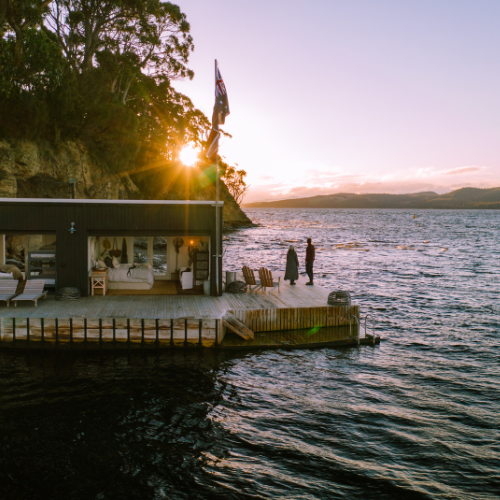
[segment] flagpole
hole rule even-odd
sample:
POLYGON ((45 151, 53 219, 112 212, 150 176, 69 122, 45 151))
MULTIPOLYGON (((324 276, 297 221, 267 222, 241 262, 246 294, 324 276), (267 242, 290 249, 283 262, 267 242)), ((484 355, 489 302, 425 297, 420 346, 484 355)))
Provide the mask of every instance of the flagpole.
MULTIPOLYGON (((220 245, 220 228, 219 205, 220 194, 219 177, 218 147, 219 136, 217 136, 216 161, 216 167, 215 171, 216 179, 216 207, 215 211, 216 219, 216 264, 215 268, 216 274, 216 296, 220 296, 220 282, 219 273, 220 275, 219 266, 219 260, 221 252, 220 245)), ((217 60, 215 60, 215 84, 217 84, 217 60)), ((218 133, 219 125, 217 118, 216 123, 212 125, 217 127, 216 133, 218 133)))

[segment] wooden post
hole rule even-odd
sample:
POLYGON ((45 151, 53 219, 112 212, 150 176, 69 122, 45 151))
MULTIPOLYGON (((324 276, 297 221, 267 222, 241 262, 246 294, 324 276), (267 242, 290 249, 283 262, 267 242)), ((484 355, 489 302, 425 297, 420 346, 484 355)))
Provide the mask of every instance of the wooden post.
POLYGON ((156 319, 155 322, 155 328, 156 338, 155 340, 157 350, 159 347, 159 319, 156 319))
POLYGON ((99 349, 102 349, 102 319, 99 319, 99 349))

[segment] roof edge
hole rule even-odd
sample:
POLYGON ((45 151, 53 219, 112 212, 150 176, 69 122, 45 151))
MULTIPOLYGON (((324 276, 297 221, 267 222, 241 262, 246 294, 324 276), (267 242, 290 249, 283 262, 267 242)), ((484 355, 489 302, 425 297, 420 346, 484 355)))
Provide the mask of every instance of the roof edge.
MULTIPOLYGON (((93 199, 63 199, 41 198, 0 198, 0 203, 58 203, 81 204, 104 204, 127 205, 207 205, 216 206, 216 200, 207 201, 205 200, 127 200, 93 199)), ((219 201, 219 206, 225 205, 223 200, 219 201)))

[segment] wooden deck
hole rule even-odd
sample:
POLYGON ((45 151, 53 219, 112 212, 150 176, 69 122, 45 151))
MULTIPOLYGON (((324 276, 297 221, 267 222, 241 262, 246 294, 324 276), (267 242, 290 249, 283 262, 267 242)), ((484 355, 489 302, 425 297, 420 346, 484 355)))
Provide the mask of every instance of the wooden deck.
POLYGON ((241 294, 225 294, 221 297, 202 296, 162 295, 92 296, 73 301, 56 301, 52 295, 47 300, 39 302, 37 307, 30 303, 21 303, 16 307, 0 305, 0 341, 2 345, 23 345, 27 342, 34 346, 40 341, 71 347, 98 343, 100 347, 112 341, 113 345, 166 346, 221 346, 231 348, 302 346, 340 343, 349 344, 355 342, 358 334, 359 307, 355 305, 339 307, 328 306, 327 299, 329 291, 318 285, 310 287, 303 284, 292 286, 286 283, 269 294, 263 291, 241 294), (248 327, 255 336, 242 338, 229 331, 231 322, 222 320, 226 315, 236 319, 248 327))
POLYGON ((224 293, 222 297, 200 296, 163 295, 91 296, 82 298, 76 301, 56 301, 54 296, 50 296, 44 301, 39 301, 37 308, 31 303, 21 303, 16 307, 7 307, 0 302, 0 317, 5 318, 121 318, 172 319, 190 318, 203 319, 219 319, 229 310, 253 310, 288 309, 310 307, 323 307, 327 305, 328 290, 317 285, 312 286, 283 284, 280 289, 268 294, 261 291, 255 293, 235 294, 224 293))

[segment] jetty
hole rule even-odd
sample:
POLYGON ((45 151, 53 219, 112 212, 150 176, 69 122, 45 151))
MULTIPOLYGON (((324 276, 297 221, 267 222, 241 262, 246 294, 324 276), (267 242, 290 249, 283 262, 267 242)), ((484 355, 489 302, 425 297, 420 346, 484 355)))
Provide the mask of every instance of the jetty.
MULTIPOLYGON (((25 301, 10 297, 11 305, 0 303, 0 346, 8 347, 88 349, 153 348, 224 348, 231 349, 312 347, 330 345, 374 345, 380 341, 373 331, 362 330, 359 305, 328 305, 328 289, 319 285, 305 286, 300 280, 295 287, 283 282, 279 288, 254 290, 243 293, 222 293, 224 268, 220 227, 222 222, 221 203, 212 201, 166 200, 0 199, 0 264, 6 264, 7 238, 13 235, 27 240, 24 269, 16 271, 25 283, 43 280, 42 288, 50 285, 57 293, 51 292, 45 300, 25 301), (165 269, 155 268, 154 256, 163 253, 165 269), (72 298, 79 300, 55 300, 60 291, 72 298), (136 254, 136 248, 143 249, 143 256, 136 254)), ((7 278, 18 280, 10 269, 7 278)))
POLYGON ((230 349, 299 348, 327 346, 374 345, 381 341, 370 328, 364 332, 358 305, 334 306, 327 305, 328 291, 319 285, 307 286, 299 283, 294 287, 285 284, 270 293, 262 291, 233 294, 226 293, 219 297, 197 295, 97 296, 83 297, 75 301, 58 301, 51 295, 36 307, 32 303, 21 303, 16 307, 0 306, 0 347, 19 348, 99 349, 210 348, 230 349))

